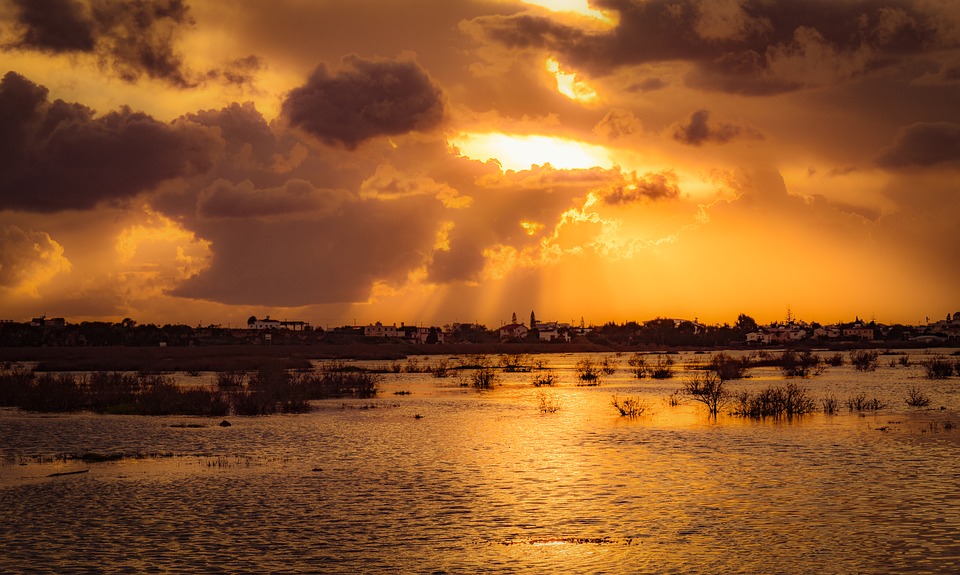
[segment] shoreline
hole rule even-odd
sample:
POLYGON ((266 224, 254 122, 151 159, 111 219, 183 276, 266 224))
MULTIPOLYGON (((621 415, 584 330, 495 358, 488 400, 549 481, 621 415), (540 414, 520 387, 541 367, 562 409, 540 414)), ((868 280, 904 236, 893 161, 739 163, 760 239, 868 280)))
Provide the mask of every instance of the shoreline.
MULTIPOLYGON (((176 371, 213 371, 229 369, 256 369, 266 361, 276 362, 290 369, 310 367, 312 360, 368 360, 401 361, 411 356, 430 355, 503 355, 571 353, 662 353, 730 351, 781 351, 784 347, 765 347, 729 346, 715 347, 693 346, 611 346, 585 342, 566 343, 466 343, 425 345, 384 343, 243 345, 226 345, 163 347, 127 347, 123 346, 83 347, 0 347, 0 363, 37 362, 37 371, 113 371, 134 370, 163 372, 176 371)), ((818 351, 842 352, 857 349, 873 349, 881 352, 894 349, 950 349, 956 346, 911 345, 912 342, 873 342, 869 345, 859 342, 837 342, 794 348, 818 351)))

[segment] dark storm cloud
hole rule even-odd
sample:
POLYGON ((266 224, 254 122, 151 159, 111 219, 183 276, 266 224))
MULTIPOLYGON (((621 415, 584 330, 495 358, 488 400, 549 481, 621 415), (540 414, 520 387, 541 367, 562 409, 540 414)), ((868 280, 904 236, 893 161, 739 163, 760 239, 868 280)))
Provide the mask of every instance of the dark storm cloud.
POLYGON ((479 280, 486 261, 481 247, 470 237, 455 231, 455 237, 451 238, 449 249, 435 251, 427 267, 429 281, 439 283, 470 282, 479 280))
POLYGON ((436 214, 440 204, 428 198, 415 198, 402 202, 369 202, 346 204, 340 216, 321 221, 306 219, 279 222, 257 219, 236 220, 226 219, 205 222, 201 234, 212 242, 213 259, 210 266, 173 291, 173 295, 196 298, 230 304, 296 306, 320 303, 356 302, 367 300, 376 281, 387 281, 394 285, 403 285, 408 272, 422 264, 424 248, 431 245, 436 230, 428 223, 436 214))
POLYGON ((87 53, 95 56, 102 66, 111 69, 126 81, 134 81, 143 75, 164 80, 179 87, 186 87, 194 84, 188 77, 182 59, 174 47, 180 28, 192 24, 187 5, 180 0, 92 0, 88 2, 73 0, 14 0, 20 37, 13 45, 18 48, 58 53, 87 53))
POLYGON ((190 71, 176 45, 183 30, 194 25, 188 5, 182 0, 13 0, 15 11, 15 30, 19 37, 6 48, 54 53, 88 54, 96 59, 101 67, 132 83, 143 76, 164 81, 178 88, 193 87, 205 81, 215 81, 234 85, 251 83, 255 74, 264 66, 262 60, 255 56, 238 59, 201 74, 190 71))
POLYGON ((960 124, 941 122, 919 122, 901 129, 895 141, 880 156, 877 161, 880 166, 890 168, 926 167, 948 163, 960 165, 960 124))
POLYGON ((597 0, 594 7, 618 13, 619 23, 608 32, 590 32, 530 14, 488 16, 474 19, 464 28, 509 48, 539 48, 556 52, 570 65, 595 74, 606 74, 619 67, 654 62, 680 60, 695 63, 695 70, 686 81, 700 87, 738 93, 757 94, 784 92, 804 86, 804 81, 776 69, 776 62, 784 58, 805 56, 812 47, 811 40, 839 58, 858 56, 864 60, 856 62, 860 71, 887 66, 902 56, 957 43, 945 37, 934 11, 925 11, 929 4, 905 0, 823 0, 770 2, 766 0, 744 0, 736 4, 717 0, 652 0, 641 2, 630 0, 597 0))
POLYGON ((297 179, 291 179, 278 188, 256 189, 251 181, 247 180, 235 185, 225 180, 217 180, 201 192, 197 206, 199 216, 207 218, 266 218, 274 216, 296 216, 321 217, 337 214, 344 202, 349 201, 352 197, 348 192, 342 191, 317 189, 308 181, 297 179))
POLYGON ((95 47, 94 24, 88 12, 84 6, 72 0, 13 0, 13 4, 18 10, 18 19, 22 29, 21 38, 15 43, 18 47, 56 53, 69 52, 91 52, 95 47))
POLYGON ((341 143, 351 150, 364 141, 378 136, 402 134, 413 131, 427 131, 436 127, 443 119, 444 105, 442 92, 417 63, 410 61, 369 60, 353 55, 345 58, 336 74, 331 74, 324 65, 318 66, 304 85, 291 91, 283 103, 282 109, 290 124, 328 143, 341 143))
POLYGON ((675 140, 688 145, 697 146, 707 143, 725 144, 739 137, 757 138, 762 137, 754 130, 749 129, 730 123, 709 123, 709 110, 704 109, 696 111, 692 114, 688 123, 679 125, 673 135, 675 140))
POLYGON ((266 62, 261 58, 254 55, 249 55, 247 57, 236 59, 206 73, 206 77, 211 80, 220 81, 225 84, 239 86, 252 84, 257 73, 266 68, 266 62))
POLYGON ((609 205, 624 204, 629 204, 642 201, 674 199, 680 197, 680 190, 677 177, 673 172, 668 171, 660 173, 650 173, 638 178, 634 177, 629 183, 619 184, 604 191, 600 194, 604 202, 609 205))
POLYGON ((43 212, 91 208, 100 201, 124 199, 146 190, 165 180, 206 170, 210 167, 218 142, 209 130, 186 122, 167 124, 155 120, 148 115, 125 108, 98 117, 87 107, 58 100, 51 103, 47 100, 47 90, 10 71, 0 83, 0 209, 9 208, 43 212))

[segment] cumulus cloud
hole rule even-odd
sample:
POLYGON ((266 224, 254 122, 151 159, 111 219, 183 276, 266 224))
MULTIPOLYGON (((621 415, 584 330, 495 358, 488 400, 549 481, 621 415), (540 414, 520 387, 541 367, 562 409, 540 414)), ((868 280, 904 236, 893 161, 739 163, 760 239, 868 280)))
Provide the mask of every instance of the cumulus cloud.
POLYGON ((91 207, 103 200, 121 200, 146 190, 167 179, 200 172, 209 168, 216 150, 216 141, 207 130, 187 122, 162 123, 145 114, 125 108, 96 117, 91 109, 79 104, 47 100, 47 90, 10 71, 0 82, 0 176, 0 207, 40 211, 52 211, 91 207))
POLYGON ((398 135, 413 131, 428 131, 438 126, 445 115, 442 91, 416 62, 409 60, 368 60, 352 54, 344 59, 339 70, 332 75, 323 63, 315 69, 305 84, 291 91, 284 100, 282 108, 290 124, 328 143, 338 143, 352 149, 365 141, 378 136, 398 135))
POLYGON ((0 244, 0 290, 7 290, 38 296, 38 288, 51 280, 54 276, 71 268, 70 263, 64 255, 64 247, 44 232, 25 230, 13 225, 8 225, 3 227, 0 244))
POLYGON ((889 168, 928 167, 943 164, 960 165, 960 124, 944 122, 918 122, 901 129, 893 143, 881 153, 876 162, 882 167, 889 168))
POLYGON ((739 137, 758 138, 763 138, 757 131, 731 123, 723 122, 711 124, 709 120, 709 111, 704 108, 693 113, 688 122, 677 127, 673 136, 675 140, 688 145, 697 146, 707 143, 725 144, 739 137))

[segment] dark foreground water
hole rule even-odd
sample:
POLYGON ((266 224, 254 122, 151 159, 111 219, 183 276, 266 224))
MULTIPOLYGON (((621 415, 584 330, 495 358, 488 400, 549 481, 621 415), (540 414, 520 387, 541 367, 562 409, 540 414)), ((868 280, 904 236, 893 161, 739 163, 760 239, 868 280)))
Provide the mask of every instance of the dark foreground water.
MULTIPOLYGON (((622 367, 597 387, 577 387, 571 370, 579 356, 540 356, 558 371, 559 386, 538 389, 530 385, 531 374, 505 374, 497 389, 481 393, 459 387, 455 378, 437 379, 421 374, 388 375, 378 400, 316 402, 316 411, 304 415, 230 419, 232 427, 218 427, 219 419, 77 415, 48 416, 0 410, 0 573, 785 573, 960 573, 960 379, 928 381, 917 364, 862 373, 845 366, 800 382, 816 397, 833 395, 841 401, 862 392, 889 405, 880 412, 815 414, 793 421, 753 421, 722 415, 714 422, 698 404, 671 406, 667 400, 687 375, 664 381, 635 380, 625 371, 626 357, 610 357, 622 367), (649 410, 640 418, 621 418, 610 404, 613 394, 642 398, 649 410), (904 402, 909 387, 920 387, 933 400, 929 409, 908 408, 904 402), (93 452, 126 456, 114 462, 85 462, 60 456, 93 452), (541 401, 560 406, 555 413, 540 412, 541 401)), ((728 384, 735 389, 757 389, 784 381, 775 369, 756 369, 751 379, 728 384)))

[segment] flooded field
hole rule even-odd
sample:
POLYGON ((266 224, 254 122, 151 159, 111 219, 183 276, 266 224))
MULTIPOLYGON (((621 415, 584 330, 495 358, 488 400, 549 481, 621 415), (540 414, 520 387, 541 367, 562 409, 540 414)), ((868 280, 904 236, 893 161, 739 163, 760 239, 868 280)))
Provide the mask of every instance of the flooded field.
MULTIPOLYGON (((810 378, 785 380, 779 368, 752 368, 747 379, 726 382, 732 390, 759 390, 772 384, 799 383, 815 398, 838 398, 839 411, 779 420, 735 417, 724 411, 714 420, 700 403, 670 401, 690 374, 684 367, 709 360, 709 355, 680 354, 673 379, 633 379, 627 368, 628 354, 605 356, 617 369, 595 386, 579 386, 574 367, 585 355, 533 355, 528 361, 553 369, 554 386, 533 387, 534 372, 503 373, 492 391, 462 387, 463 374, 438 379, 427 373, 386 373, 377 399, 316 401, 308 414, 224 419, 77 414, 47 415, 0 410, 0 572, 23 573, 680 573, 960 573, 960 378, 928 380, 920 364, 926 352, 913 350, 902 364, 898 355, 881 356, 876 371, 861 372, 846 364, 810 378), (638 398, 646 408, 640 417, 622 417, 612 405, 613 396, 638 398), (880 410, 849 411, 844 401, 863 393, 883 406, 880 410), (905 400, 915 387, 931 399, 927 407, 909 407, 905 400)), ((185 385, 203 385, 211 375, 175 375, 185 385)), ((363 368, 385 362, 355 362, 363 368)), ((422 356, 421 365, 440 360, 422 356)))

